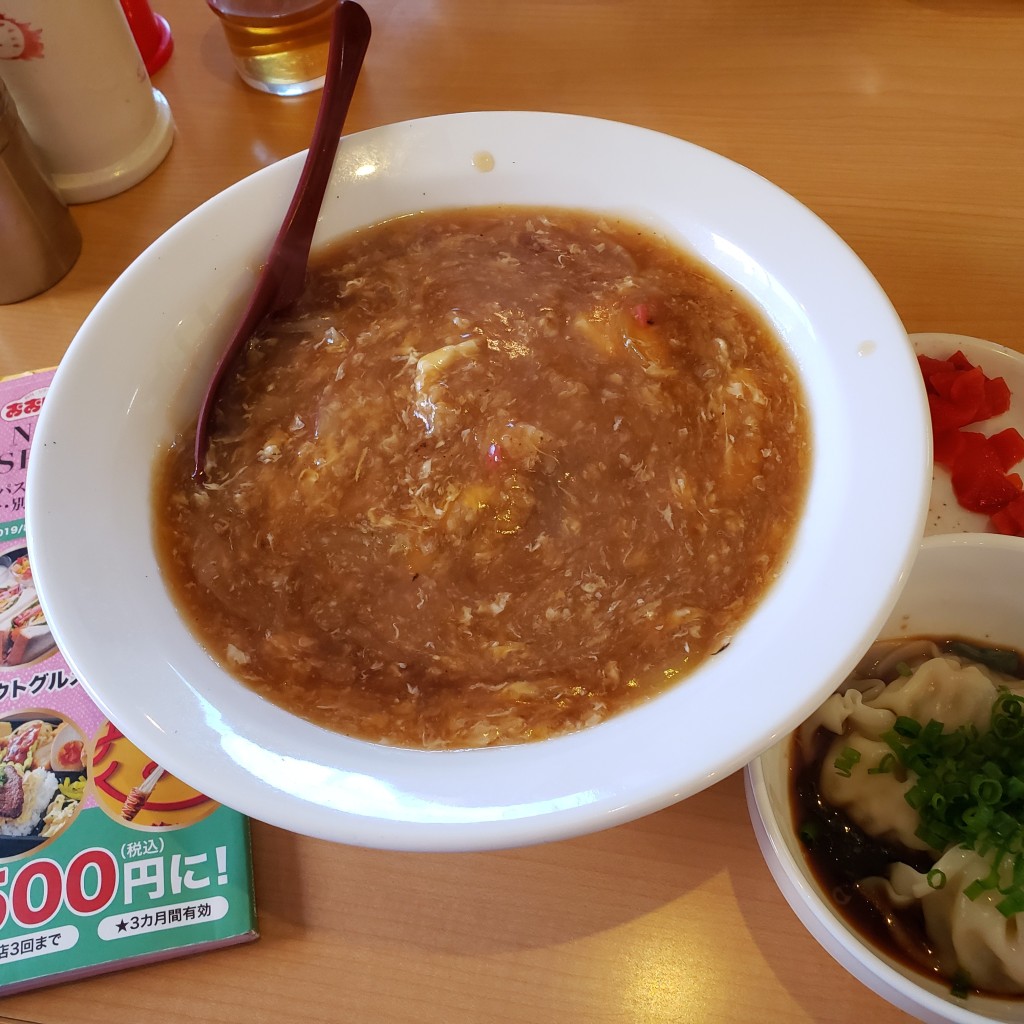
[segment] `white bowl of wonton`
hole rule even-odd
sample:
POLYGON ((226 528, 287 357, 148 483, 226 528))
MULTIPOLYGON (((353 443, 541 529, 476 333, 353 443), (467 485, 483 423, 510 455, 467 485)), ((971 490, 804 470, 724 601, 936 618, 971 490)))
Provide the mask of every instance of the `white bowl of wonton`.
POLYGON ((883 623, 920 541, 928 495, 930 436, 923 385, 903 327, 877 282, 843 241, 800 203, 751 171, 683 141, 629 125, 567 115, 521 112, 481 112, 441 116, 373 129, 342 140, 313 244, 317 247, 355 229, 417 211, 502 204, 569 207, 618 214, 689 250, 745 295, 779 336, 804 389, 812 446, 806 496, 780 575, 726 648, 675 687, 598 725, 549 740, 481 749, 419 750, 354 739, 292 715, 237 681, 193 636, 164 585, 151 527, 153 469, 159 452, 194 418, 203 386, 284 214, 301 166, 301 154, 263 169, 197 209, 158 240, 112 286, 78 333, 56 374, 35 436, 28 486, 28 535, 47 620, 80 678, 111 720, 162 766, 210 796, 286 829, 353 844, 411 850, 458 850, 520 845, 576 835, 627 821, 693 794, 743 765, 809 714, 845 675, 883 623))
POLYGON ((860 682, 834 695, 794 734, 753 761, 746 772, 748 802, 758 842, 780 890, 805 926, 829 953, 863 983, 899 1007, 928 1022, 1024 1021, 1024 945, 1020 940, 1021 914, 1006 917, 996 909, 1003 896, 989 889, 969 900, 962 892, 989 867, 976 852, 957 843, 933 849, 916 833, 921 819, 904 796, 917 778, 881 764, 892 748, 880 738, 900 715, 925 723, 933 718, 944 722, 946 733, 970 722, 983 733, 989 726, 994 697, 1005 687, 1024 696, 1020 661, 1009 676, 1002 671, 1014 663, 1005 653, 1024 651, 1020 580, 1024 569, 1024 544, 1017 538, 965 533, 925 539, 906 586, 879 638, 901 642, 865 657, 862 676, 894 680, 887 683, 860 682), (851 821, 873 839, 888 838, 916 847, 917 864, 886 868, 857 887, 902 922, 921 918, 931 953, 924 953, 910 931, 889 950, 869 942, 837 910, 830 889, 849 907, 858 904, 850 883, 810 869, 805 843, 824 849, 820 826, 806 807, 814 792, 794 793, 810 779, 827 805, 843 809, 842 825, 851 821), (968 648, 927 649, 907 638, 947 638, 997 652, 981 665, 968 648), (824 751, 819 768, 801 774, 812 746, 824 751), (918 959, 921 970, 908 966, 908 959, 918 959))

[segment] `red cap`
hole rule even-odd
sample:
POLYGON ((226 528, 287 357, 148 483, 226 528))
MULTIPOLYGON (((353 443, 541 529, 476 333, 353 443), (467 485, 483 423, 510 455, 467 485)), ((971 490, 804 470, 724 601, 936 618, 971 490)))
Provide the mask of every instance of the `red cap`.
POLYGON ((148 72, 151 76, 165 64, 173 51, 173 40, 170 28, 166 19, 152 11, 147 0, 121 0, 121 5, 148 72))

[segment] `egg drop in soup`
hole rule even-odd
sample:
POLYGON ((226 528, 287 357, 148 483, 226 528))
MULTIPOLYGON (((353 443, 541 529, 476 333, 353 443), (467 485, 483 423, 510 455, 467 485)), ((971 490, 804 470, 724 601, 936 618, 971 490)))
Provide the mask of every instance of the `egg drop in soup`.
POLYGON ((595 724, 657 695, 724 647, 781 570, 805 497, 810 451, 808 417, 796 372, 779 340, 750 301, 705 264, 636 224, 582 211, 504 207, 415 214, 358 231, 315 256, 298 306, 263 327, 226 376, 214 411, 204 482, 192 482, 192 437, 182 435, 158 465, 153 514, 161 563, 173 595, 201 643, 232 674, 267 699, 310 721, 358 738, 417 748, 475 747, 543 739, 595 724))

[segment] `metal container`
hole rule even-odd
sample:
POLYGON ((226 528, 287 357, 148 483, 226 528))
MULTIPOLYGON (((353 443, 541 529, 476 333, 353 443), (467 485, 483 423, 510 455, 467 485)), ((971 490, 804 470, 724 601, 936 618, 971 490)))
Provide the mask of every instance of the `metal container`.
POLYGON ((12 98, 0 80, 0 304, 14 303, 42 292, 60 280, 75 263, 81 248, 81 235, 66 206, 44 168, 23 126, 12 98))

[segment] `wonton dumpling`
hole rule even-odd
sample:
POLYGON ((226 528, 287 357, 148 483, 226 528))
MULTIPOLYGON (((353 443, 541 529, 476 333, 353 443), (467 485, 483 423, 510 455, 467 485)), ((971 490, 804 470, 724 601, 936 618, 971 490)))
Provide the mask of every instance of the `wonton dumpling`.
MULTIPOLYGON (((905 799, 905 794, 913 785, 913 779, 902 779, 895 772, 868 775, 868 769, 875 767, 891 750, 885 742, 855 733, 836 738, 823 760, 819 782, 821 795, 831 806, 841 809, 865 832, 874 838, 897 841, 914 850, 931 850, 929 846, 915 835, 919 822, 917 813, 905 799), (847 747, 857 750, 862 755, 846 777, 834 768, 835 761, 847 747)), ((889 728, 895 719, 891 713, 881 712, 889 715, 889 728)))
POLYGON ((933 719, 943 722, 947 732, 969 722, 986 729, 999 686, 986 669, 973 664, 963 665, 956 657, 940 656, 925 660, 910 676, 902 676, 887 685, 871 679, 828 699, 812 720, 814 729, 822 727, 838 735, 822 762, 819 784, 822 796, 831 805, 841 809, 871 837, 898 841, 913 850, 929 850, 929 846, 915 836, 919 818, 904 798, 914 779, 901 779, 897 773, 869 774, 891 750, 881 738, 902 715, 925 724, 933 719), (848 778, 833 766, 846 747, 858 751, 861 759, 851 767, 848 778))
POLYGON ((926 661, 910 676, 900 677, 888 684, 879 696, 872 702, 872 706, 893 711, 896 715, 914 718, 923 725, 934 719, 942 722, 947 732, 971 722, 982 731, 988 728, 993 704, 999 691, 997 684, 985 669, 975 664, 963 664, 955 657, 941 656, 926 661))
POLYGON ((876 709, 869 704, 884 690, 885 682, 875 679, 853 681, 846 690, 832 694, 800 728, 800 742, 806 750, 817 730, 823 729, 841 736, 848 726, 866 736, 876 737, 891 727, 893 719, 890 713, 876 709))
POLYGON ((977 879, 989 874, 989 863, 973 851, 955 847, 944 854, 934 866, 947 877, 942 889, 932 889, 925 875, 900 862, 891 866, 889 879, 870 879, 866 884, 880 884, 896 907, 903 908, 919 902, 923 911, 926 929, 944 974, 951 978, 959 970, 966 972, 972 985, 992 992, 1019 993, 1024 991, 1024 925, 1020 914, 1006 918, 995 908, 1001 897, 997 892, 984 892, 972 901, 963 896, 964 889, 977 879))

